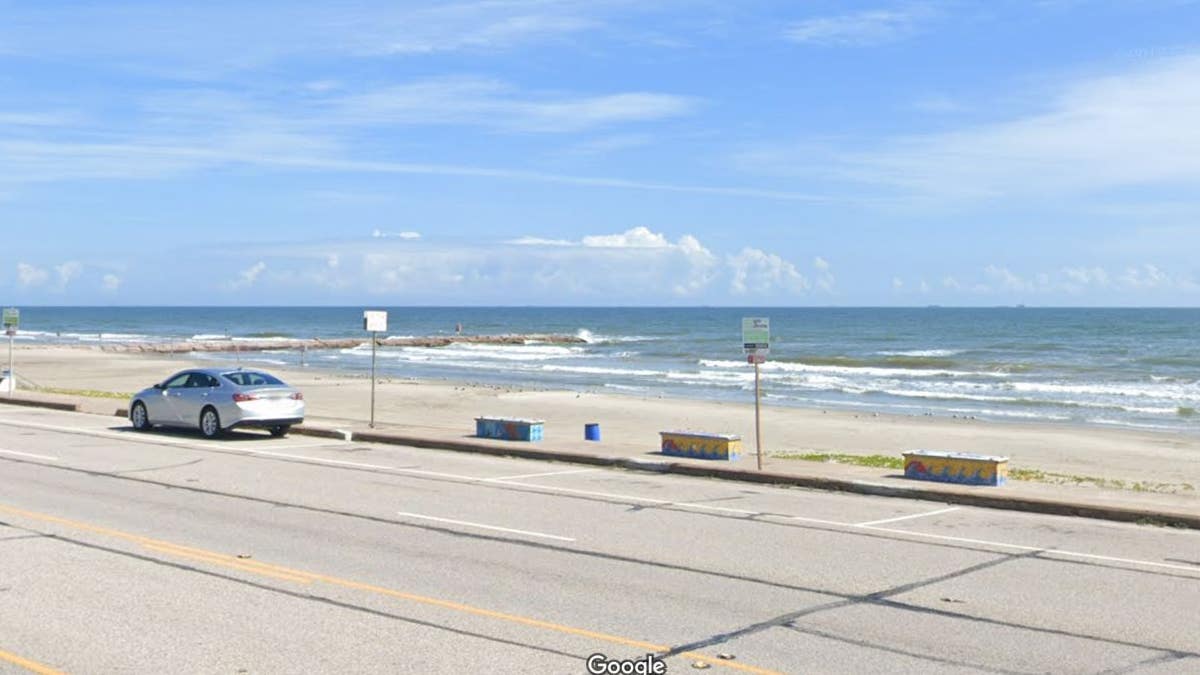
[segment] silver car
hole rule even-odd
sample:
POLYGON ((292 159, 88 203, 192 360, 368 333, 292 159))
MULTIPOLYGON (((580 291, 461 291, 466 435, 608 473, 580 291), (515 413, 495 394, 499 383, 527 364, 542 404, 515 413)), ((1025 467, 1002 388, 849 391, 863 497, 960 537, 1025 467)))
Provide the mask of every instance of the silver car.
POLYGON ((163 382, 135 394, 130 402, 129 417, 135 430, 147 430, 155 426, 198 428, 205 437, 214 438, 235 427, 267 428, 274 437, 286 436, 291 426, 303 422, 305 407, 302 393, 269 374, 257 369, 187 369, 173 375, 163 382))

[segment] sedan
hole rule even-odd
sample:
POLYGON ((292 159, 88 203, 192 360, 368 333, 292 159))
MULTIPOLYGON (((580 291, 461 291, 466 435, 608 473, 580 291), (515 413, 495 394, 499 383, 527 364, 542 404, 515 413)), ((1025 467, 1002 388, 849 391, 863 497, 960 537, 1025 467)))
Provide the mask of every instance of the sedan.
POLYGON ((134 395, 130 402, 129 416, 134 429, 141 431, 157 426, 166 426, 198 429, 207 438, 214 438, 231 429, 241 427, 265 428, 275 437, 285 436, 292 425, 303 422, 305 405, 302 393, 269 374, 257 369, 186 369, 134 395))

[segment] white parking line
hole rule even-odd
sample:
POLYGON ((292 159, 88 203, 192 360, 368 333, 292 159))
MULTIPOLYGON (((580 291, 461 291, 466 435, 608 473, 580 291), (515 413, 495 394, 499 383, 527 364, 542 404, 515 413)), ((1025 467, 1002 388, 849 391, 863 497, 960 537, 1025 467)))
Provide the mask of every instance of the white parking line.
POLYGON ((399 516, 417 519, 422 519, 436 522, 459 525, 467 527, 510 533, 543 538, 561 541, 572 542, 577 541, 572 538, 524 530, 508 528, 464 521, 437 517, 405 512, 397 512, 399 516))
POLYGON ((59 461, 59 458, 10 450, 0 449, 0 454, 4 454, 39 459, 50 461, 59 461))
POLYGON ((579 469, 537 473, 498 477, 487 479, 490 481, 504 481, 524 479, 539 477, 543 477, 565 475, 573 475, 598 471, 598 469, 591 468, 587 469, 579 469))
MULTIPOLYGON (((149 437, 108 430, 91 430, 26 422, 3 420, 0 425, 41 429, 85 435, 119 438, 126 441, 153 443, 166 442, 202 450, 217 450, 231 454, 257 455, 300 460, 313 463, 382 470, 398 473, 449 479, 470 483, 485 483, 533 489, 554 493, 583 495, 699 511, 717 512, 811 523, 846 529, 847 531, 862 530, 888 533, 912 538, 945 541, 1023 551, 1039 551, 1045 557, 1056 556, 1103 561, 1138 566, 1187 572, 1194 576, 1200 573, 1195 567, 1160 562, 1117 557, 978 539, 958 537, 877 526, 896 520, 890 519, 859 524, 693 503, 671 501, 638 496, 535 484, 511 482, 515 478, 493 479, 440 472, 317 458, 308 456, 233 448, 216 442, 203 444, 160 437, 149 437)), ((567 539, 538 533, 524 533, 539 536, 567 539)), ((929 512, 917 516, 933 515, 938 512, 929 512)), ((1192 532, 1181 532, 1184 536, 1196 534, 1192 532)))
POLYGON ((907 520, 937 515, 958 510, 958 507, 950 507, 929 512, 914 514, 860 523, 855 524, 858 527, 868 527, 907 520))

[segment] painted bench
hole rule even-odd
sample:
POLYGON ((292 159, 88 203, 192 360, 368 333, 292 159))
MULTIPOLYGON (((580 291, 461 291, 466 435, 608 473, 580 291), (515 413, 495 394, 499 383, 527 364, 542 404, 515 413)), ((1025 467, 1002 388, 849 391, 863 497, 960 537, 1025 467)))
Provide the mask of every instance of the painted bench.
POLYGON ((923 450, 904 452, 904 475, 908 478, 969 485, 1002 485, 1007 481, 1008 467, 1008 457, 1002 457, 976 454, 923 450))
POLYGON ((498 417, 475 417, 476 427, 476 437, 518 441, 542 441, 544 420, 498 417))
POLYGON ((738 458, 742 450, 742 444, 740 436, 732 434, 721 434, 679 431, 660 431, 661 443, 661 454, 670 456, 725 460, 733 460, 738 458))

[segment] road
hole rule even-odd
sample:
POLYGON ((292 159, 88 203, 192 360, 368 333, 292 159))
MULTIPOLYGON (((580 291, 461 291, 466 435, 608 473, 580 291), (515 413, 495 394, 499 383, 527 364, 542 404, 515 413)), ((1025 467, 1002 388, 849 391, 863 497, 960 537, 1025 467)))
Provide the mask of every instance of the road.
POLYGON ((669 673, 1056 672, 1184 673, 1200 671, 1200 532, 851 495, 293 436, 280 440, 248 431, 210 442, 190 433, 135 433, 117 418, 0 406, 0 673, 349 673, 585 673, 589 654, 622 660, 660 654, 669 673))

